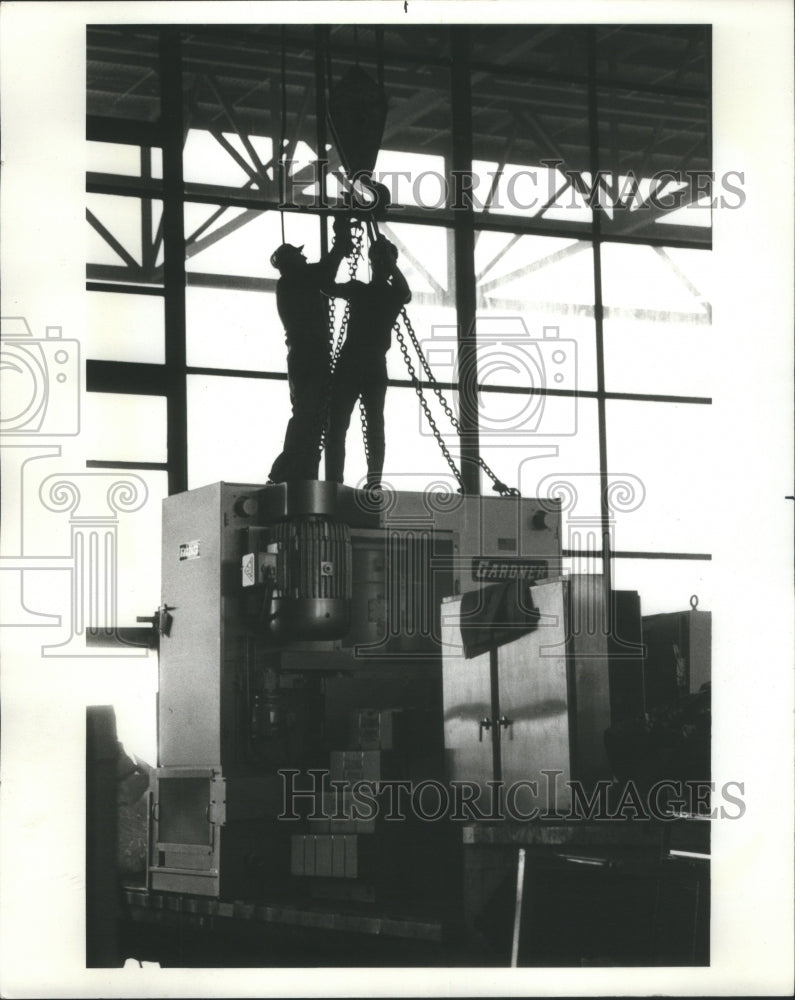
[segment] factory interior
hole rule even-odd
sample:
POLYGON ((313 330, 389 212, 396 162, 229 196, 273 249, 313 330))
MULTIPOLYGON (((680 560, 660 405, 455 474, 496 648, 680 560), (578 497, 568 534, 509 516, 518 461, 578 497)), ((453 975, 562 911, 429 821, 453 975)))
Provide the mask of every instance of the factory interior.
MULTIPOLYGON (((711 26, 607 24, 92 25, 86 30, 87 422, 95 436, 88 469, 121 477, 149 498, 118 530, 120 581, 113 627, 88 613, 87 642, 143 650, 158 692, 146 702, 149 746, 125 735, 125 706, 93 705, 87 715, 86 965, 118 967, 130 959, 172 967, 542 967, 710 965, 710 810, 742 808, 732 787, 711 803, 711 664, 710 423, 714 381, 711 299, 713 206, 741 200, 741 180, 712 172, 711 26), (292 411, 273 251, 287 242, 315 263, 330 253, 341 218, 354 235, 336 281, 372 279, 368 248, 386 236, 410 291, 386 353, 385 462, 379 488, 367 483, 375 431, 353 408, 343 483, 324 475, 269 481, 292 411)), ((349 311, 338 298, 328 326, 331 358, 344 340, 349 311)))

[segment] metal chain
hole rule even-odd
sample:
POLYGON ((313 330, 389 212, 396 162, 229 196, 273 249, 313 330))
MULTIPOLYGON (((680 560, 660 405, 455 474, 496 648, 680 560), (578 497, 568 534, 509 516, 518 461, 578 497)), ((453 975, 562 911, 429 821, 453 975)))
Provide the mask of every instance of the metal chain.
MULTIPOLYGON (((421 386, 412 364, 398 322, 395 327, 402 353, 422 406, 437 443, 460 484, 463 488, 462 478, 444 442, 441 434, 431 414, 421 386)), ((401 316, 423 370, 447 417, 456 431, 460 432, 460 424, 442 391, 428 362, 423 353, 405 307, 401 311, 401 316)), ((519 489, 508 486, 499 479, 482 457, 478 457, 478 463, 490 480, 495 491, 502 496, 521 496, 519 489)))
MULTIPOLYGON (((368 435, 368 427, 366 411, 361 394, 358 400, 360 420, 362 431, 363 444, 364 448, 366 463, 369 471, 370 453, 368 435)), ((361 246, 361 240, 365 229, 361 228, 359 238, 361 246)))
MULTIPOLYGON (((350 307, 350 302, 346 301, 339 332, 335 344, 336 302, 334 298, 330 297, 328 306, 329 318, 328 343, 329 357, 329 368, 322 405, 320 409, 321 425, 318 455, 321 455, 326 443, 326 438, 333 377, 346 336, 350 307)), ((353 250, 348 260, 348 272, 350 280, 354 280, 357 272, 363 237, 363 231, 360 225, 354 232, 353 239, 353 250)))
MULTIPOLYGON (((436 423, 423 393, 421 385, 411 360, 400 325, 397 321, 394 328, 403 358, 408 370, 421 405, 439 447, 462 490, 464 486, 462 476, 453 459, 445 443, 436 423)), ((403 313, 405 320, 405 309, 403 313)))
POLYGON ((366 411, 363 400, 360 395, 359 400, 359 412, 363 438, 363 442, 366 461, 369 469, 370 451, 368 437, 368 427, 366 411))
MULTIPOLYGON (((348 260, 348 276, 351 281, 356 279, 358 264, 362 252, 363 230, 359 223, 354 231, 353 242, 353 251, 348 260)), ((336 368, 346 335, 350 311, 350 301, 346 299, 340 330, 330 363, 330 373, 332 376, 336 368)))
MULTIPOLYGON (((410 356, 400 324, 396 321, 394 329, 404 361, 429 426, 439 447, 459 486, 464 488, 462 475, 447 447, 429 406, 410 356)), ((347 300, 336 342, 334 336, 336 308, 333 297, 329 304, 329 350, 330 354, 329 375, 322 411, 322 422, 319 455, 325 446, 332 380, 346 336, 351 303, 347 300)), ((460 433, 461 428, 451 406, 444 395, 423 352, 404 306, 400 314, 423 371, 430 385, 453 428, 460 433)), ((499 479, 482 457, 478 457, 477 463, 490 480, 495 491, 502 496, 520 496, 520 490, 508 486, 499 479)), ((349 280, 355 280, 362 250, 363 228, 359 224, 354 233, 354 249, 348 261, 349 280)), ((364 405, 360 396, 359 406, 365 454, 369 466, 368 424, 364 405)))

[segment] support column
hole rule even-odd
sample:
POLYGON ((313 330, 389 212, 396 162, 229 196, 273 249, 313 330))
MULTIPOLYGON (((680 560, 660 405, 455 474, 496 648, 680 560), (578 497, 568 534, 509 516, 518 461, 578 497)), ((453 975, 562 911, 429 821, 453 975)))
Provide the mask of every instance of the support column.
POLYGON ((597 73, 597 43, 596 28, 588 27, 589 122, 590 162, 593 189, 593 224, 594 310, 596 348, 598 428, 599 443, 601 524, 601 548, 603 564, 604 598, 608 614, 612 619, 612 574, 610 532, 611 519, 608 498, 608 472, 604 356, 603 311, 601 262, 601 225, 602 219, 601 192, 598 185, 600 159, 599 154, 599 131, 597 73))
POLYGON ((165 349, 167 380, 167 435, 168 487, 169 495, 187 490, 187 395, 186 372, 185 262, 183 155, 185 131, 181 54, 182 42, 179 28, 168 27, 160 31, 161 123, 163 150, 163 214, 165 349))
POLYGON ((472 201, 466 189, 471 188, 472 158, 471 88, 470 71, 470 29, 466 26, 453 26, 451 30, 452 67, 451 73, 452 143, 452 201, 454 224, 455 286, 458 333, 458 364, 461 465, 464 493, 480 494, 476 335, 476 281, 474 263, 474 221, 472 201))

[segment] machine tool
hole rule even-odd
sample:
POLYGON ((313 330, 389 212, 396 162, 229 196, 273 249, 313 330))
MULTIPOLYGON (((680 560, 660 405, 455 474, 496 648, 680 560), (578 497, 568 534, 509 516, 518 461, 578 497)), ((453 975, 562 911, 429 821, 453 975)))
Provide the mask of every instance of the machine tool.
POLYGON ((284 884, 290 869, 291 838, 304 830, 278 817, 284 813, 284 771, 328 768, 330 753, 349 750, 351 717, 363 711, 414 708, 435 719, 439 777, 443 777, 442 601, 513 580, 528 588, 534 582, 561 575, 560 510, 556 501, 508 497, 465 496, 454 492, 366 492, 324 481, 298 481, 268 486, 218 483, 164 499, 158 723, 159 759, 152 781, 149 887, 158 890, 221 897, 267 890, 284 884))

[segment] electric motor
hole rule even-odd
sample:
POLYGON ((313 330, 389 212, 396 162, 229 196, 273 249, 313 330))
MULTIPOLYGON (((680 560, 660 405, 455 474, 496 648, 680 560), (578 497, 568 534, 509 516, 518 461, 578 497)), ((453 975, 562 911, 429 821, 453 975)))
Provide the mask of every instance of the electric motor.
POLYGON ((272 526, 268 552, 276 554, 275 577, 271 610, 270 631, 281 638, 304 639, 331 639, 343 637, 350 627, 352 578, 351 569, 351 541, 349 526, 324 516, 309 516, 284 520, 272 526))

